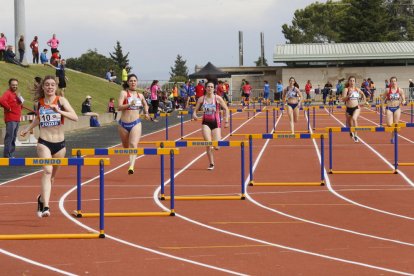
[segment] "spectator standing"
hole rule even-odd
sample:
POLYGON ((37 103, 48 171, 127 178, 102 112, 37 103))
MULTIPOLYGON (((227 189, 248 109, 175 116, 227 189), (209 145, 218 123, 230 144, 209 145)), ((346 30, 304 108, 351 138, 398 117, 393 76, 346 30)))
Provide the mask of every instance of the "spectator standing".
POLYGON ((269 105, 270 101, 269 103, 270 86, 267 80, 265 80, 264 83, 263 93, 264 103, 265 105, 269 105))
POLYGON ((409 79, 409 94, 410 100, 413 100, 414 98, 414 83, 412 79, 409 79))
POLYGON ((40 62, 45 65, 47 64, 49 60, 48 61, 47 54, 48 50, 46 49, 44 49, 40 56, 40 62))
POLYGON ((25 36, 21 35, 19 40, 18 43, 19 58, 19 62, 22 63, 24 58, 25 50, 26 46, 25 45, 24 37, 25 36))
POLYGON ((51 49, 52 56, 55 52, 59 51, 58 50, 58 47, 60 43, 60 41, 56 38, 56 34, 53 34, 51 40, 50 38, 47 42, 47 44, 51 49))
POLYGON ((9 88, 0 98, 0 104, 4 109, 4 120, 6 124, 6 133, 4 143, 4 148, 3 157, 8 158, 13 158, 13 154, 15 151, 15 143, 17 136, 21 115, 22 107, 24 100, 19 91, 18 90, 18 80, 13 78, 8 81, 9 88))
POLYGON ((230 87, 227 80, 225 80, 223 89, 224 89, 223 99, 226 101, 227 101, 227 105, 229 106, 230 102, 229 96, 228 96, 230 91, 230 87))
POLYGON ((199 81, 196 87, 195 86, 196 96, 195 94, 196 98, 196 102, 201 96, 203 96, 205 92, 205 88, 202 81, 199 81))
POLYGON ((36 35, 30 45, 31 50, 32 49, 33 61, 34 65, 35 63, 38 64, 39 62, 39 57, 38 38, 36 35))
POLYGON ((280 80, 279 80, 276 85, 276 92, 274 94, 274 101, 280 101, 282 93, 284 88, 283 87, 282 81, 280 80))
POLYGON ((245 83, 242 88, 243 92, 242 96, 243 98, 243 107, 245 104, 249 105, 249 99, 252 89, 252 88, 247 80, 246 82, 245 80, 245 83))
POLYGON ((65 59, 61 59, 60 62, 60 63, 56 68, 56 75, 58 82, 59 91, 60 96, 65 97, 65 93, 66 83, 68 80, 68 79, 65 74, 65 63, 66 65, 65 59))
POLYGON ((154 116, 152 120, 155 122, 158 122, 157 117, 159 104, 159 100, 158 93, 160 89, 158 85, 159 81, 154 79, 150 87, 150 95, 152 110, 152 114, 153 112, 154 116))
MULTIPOLYGON (((35 101, 39 101, 36 119, 24 130, 19 134, 23 136, 30 132, 34 128, 39 126, 39 137, 37 147, 37 153, 40 158, 62 158, 66 155, 66 150, 64 130, 64 118, 74 121, 78 121, 78 117, 73 109, 67 99, 56 96, 56 84, 54 76, 46 76, 35 95, 35 101)), ((51 189, 55 179, 58 170, 60 166, 54 166, 48 165, 43 167, 43 174, 41 178, 41 192, 37 199, 38 203, 37 212, 38 217, 49 217, 50 213, 49 202, 51 193, 51 189)))
POLYGON ((310 80, 309 79, 305 85, 305 91, 306 95, 307 105, 310 105, 311 98, 311 94, 309 93, 311 93, 312 85, 310 80))
POLYGON ((375 84, 370 77, 369 79, 368 77, 368 85, 370 92, 370 101, 372 102, 374 98, 375 92, 376 89, 375 84))
POLYGON ((122 68, 121 76, 122 84, 125 90, 128 86, 127 82, 128 76, 128 65, 125 65, 123 69, 122 68))
POLYGON ((0 33, 0 61, 4 60, 5 50, 6 52, 7 39, 4 34, 5 33, 0 33))
POLYGON ((113 118, 116 122, 117 117, 117 113, 115 109, 115 99, 112 97, 111 97, 108 104, 108 112, 113 114, 113 118))
POLYGON ((183 109, 186 109, 187 99, 188 95, 187 97, 187 90, 185 86, 185 84, 182 84, 180 88, 179 94, 180 92, 180 97, 179 101, 181 105, 182 110, 183 109))
POLYGON ((179 108, 178 99, 178 86, 176 82, 174 82, 172 90, 173 101, 174 103, 174 108, 177 109, 179 108))
POLYGON ((337 84, 336 85, 336 103, 340 104, 339 103, 339 100, 342 95, 343 89, 344 89, 344 85, 343 85, 342 81, 344 81, 343 77, 342 79, 339 79, 337 84))
POLYGON ((322 91, 323 99, 323 104, 326 105, 326 102, 327 96, 332 94, 332 85, 330 81, 328 81, 325 85, 322 91))

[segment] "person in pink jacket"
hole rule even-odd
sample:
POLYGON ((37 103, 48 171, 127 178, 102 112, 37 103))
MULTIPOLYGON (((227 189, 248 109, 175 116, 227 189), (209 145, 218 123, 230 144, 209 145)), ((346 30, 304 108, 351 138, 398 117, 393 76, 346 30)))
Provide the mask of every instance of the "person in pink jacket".
POLYGON ((7 39, 4 34, 5 33, 0 33, 0 61, 4 60, 4 54, 6 50, 7 39))
POLYGON ((56 33, 55 35, 54 33, 51 39, 47 41, 47 45, 51 47, 51 52, 52 54, 56 52, 60 42, 59 41, 56 37, 56 33))

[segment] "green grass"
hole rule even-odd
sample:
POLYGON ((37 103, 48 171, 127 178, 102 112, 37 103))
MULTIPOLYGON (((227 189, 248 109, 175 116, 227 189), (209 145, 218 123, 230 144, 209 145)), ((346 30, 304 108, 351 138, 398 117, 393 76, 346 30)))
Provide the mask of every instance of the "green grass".
MULTIPOLYGON (((67 69, 66 74, 69 80, 66 87, 65 96, 79 116, 81 113, 81 107, 82 103, 85 99, 86 95, 92 96, 92 111, 99 113, 103 113, 107 111, 107 106, 109 99, 114 96, 116 103, 121 90, 121 86, 96 77, 67 69)), ((38 76, 42 78, 47 75, 55 75, 55 69, 41 65, 32 65, 28 68, 25 68, 11 64, 0 62, 0 94, 3 94, 8 88, 8 80, 11 78, 15 78, 19 80, 19 89, 25 100, 24 106, 31 109, 33 108, 33 96, 30 92, 29 87, 33 87, 34 77, 38 76)), ((0 117, 0 128, 4 126, 4 119, 3 108, 1 108, 0 117)), ((26 114, 27 110, 23 110, 23 114, 26 114)))

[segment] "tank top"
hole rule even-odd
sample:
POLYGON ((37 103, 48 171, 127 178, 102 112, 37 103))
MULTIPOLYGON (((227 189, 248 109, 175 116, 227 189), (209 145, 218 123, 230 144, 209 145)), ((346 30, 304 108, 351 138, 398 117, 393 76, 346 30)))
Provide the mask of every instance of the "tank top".
MULTIPOLYGON (((39 119, 40 124, 39 125, 41 128, 58 126, 64 124, 64 117, 59 113, 53 110, 49 105, 44 103, 44 98, 40 98, 38 104, 38 108, 37 112, 39 119)), ((59 110, 64 110, 62 105, 60 104, 59 100, 59 96, 56 96, 54 102, 53 100, 52 104, 57 104, 59 110)))
POLYGON ((389 92, 387 94, 387 100, 391 101, 398 100, 396 101, 400 100, 400 94, 399 89, 398 87, 396 92, 392 92, 391 88, 389 88, 389 92))
POLYGON ((358 91, 356 90, 352 90, 354 91, 348 91, 349 99, 350 100, 359 100, 360 95, 358 91))
POLYGON ((127 98, 125 99, 124 100, 123 104, 128 104, 131 106, 126 110, 142 110, 143 108, 143 104, 141 98, 138 96, 133 96, 127 89, 127 98))
POLYGON ((212 103, 207 103, 206 101, 206 97, 204 97, 203 102, 202 109, 204 113, 203 116, 203 122, 212 122, 219 121, 219 111, 220 109, 216 99, 216 96, 214 95, 212 103))
POLYGON ((297 98, 298 96, 298 92, 296 91, 296 87, 293 87, 292 90, 289 90, 289 87, 286 88, 287 92, 286 95, 287 99, 292 98, 297 98))

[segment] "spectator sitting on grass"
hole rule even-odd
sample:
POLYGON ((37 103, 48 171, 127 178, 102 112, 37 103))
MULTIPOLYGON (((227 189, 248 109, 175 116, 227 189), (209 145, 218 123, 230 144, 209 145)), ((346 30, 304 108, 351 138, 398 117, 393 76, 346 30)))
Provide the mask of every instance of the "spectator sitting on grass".
POLYGON ((109 81, 110 82, 115 82, 117 77, 118 76, 114 75, 114 73, 113 69, 109 69, 106 74, 105 79, 109 81))
POLYGON ((6 52, 4 54, 4 59, 6 63, 10 63, 22 66, 23 67, 29 67, 29 65, 25 65, 20 62, 14 57, 16 56, 14 52, 13 51, 13 46, 9 45, 7 48, 6 52))
POLYGON ((82 115, 87 116, 92 116, 99 117, 99 115, 98 113, 92 112, 91 107, 91 101, 92 97, 89 95, 87 95, 85 100, 82 104, 82 109, 81 111, 82 115))

